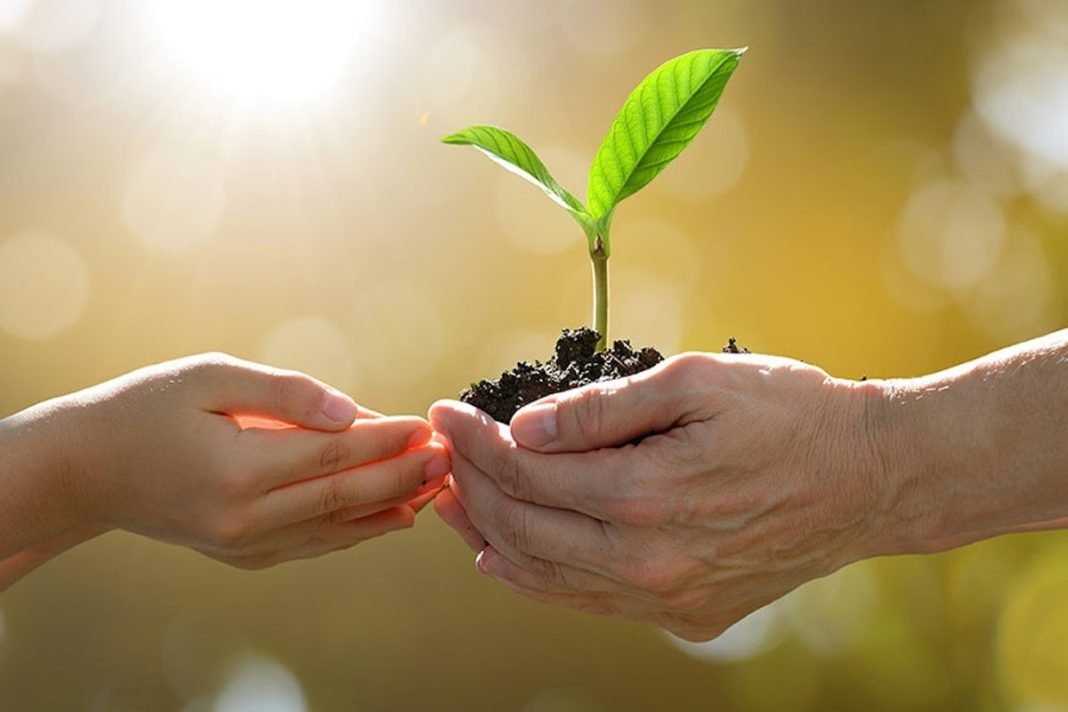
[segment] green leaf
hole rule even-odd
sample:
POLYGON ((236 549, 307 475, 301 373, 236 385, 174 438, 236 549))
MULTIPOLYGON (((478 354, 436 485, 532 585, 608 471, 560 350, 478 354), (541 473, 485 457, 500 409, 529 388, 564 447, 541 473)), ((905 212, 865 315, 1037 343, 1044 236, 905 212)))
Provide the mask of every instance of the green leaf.
POLYGON ((542 161, 528 145, 509 131, 491 126, 473 126, 441 139, 445 144, 470 145, 478 149, 493 161, 541 188, 552 200, 569 211, 584 225, 589 220, 585 206, 554 179, 542 161))
POLYGON ((587 198, 592 218, 599 219, 610 214, 619 203, 645 186, 685 149, 711 116, 727 83, 745 49, 733 50, 697 50, 669 60, 646 77, 630 95, 614 121, 590 168, 587 198))

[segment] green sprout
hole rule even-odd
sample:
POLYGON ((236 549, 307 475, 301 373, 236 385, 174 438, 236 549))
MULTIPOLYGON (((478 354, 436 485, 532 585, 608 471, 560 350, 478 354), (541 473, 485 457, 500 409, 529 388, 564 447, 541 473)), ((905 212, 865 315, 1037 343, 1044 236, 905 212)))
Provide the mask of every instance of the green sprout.
POLYGON ((628 97, 594 158, 589 171, 587 194, 588 207, 556 181, 544 164, 526 143, 510 132, 493 126, 473 126, 442 139, 443 143, 474 146, 492 160, 541 188, 550 199, 569 212, 585 232, 594 275, 594 329, 599 335, 598 350, 604 350, 608 342, 608 317, 609 311, 607 262, 611 252, 610 230, 615 209, 620 202, 642 189, 686 148, 711 116, 729 79, 744 52, 743 48, 734 50, 696 50, 667 61, 646 77, 628 97))

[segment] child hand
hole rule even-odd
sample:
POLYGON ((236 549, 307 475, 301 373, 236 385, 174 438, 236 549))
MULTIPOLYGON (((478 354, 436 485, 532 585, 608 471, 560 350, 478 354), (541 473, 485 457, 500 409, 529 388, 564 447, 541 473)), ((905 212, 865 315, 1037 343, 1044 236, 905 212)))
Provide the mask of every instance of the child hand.
POLYGON ((305 375, 214 354, 191 357, 149 367, 13 416, 6 424, 35 436, 67 443, 61 478, 51 478, 69 516, 63 529, 87 524, 122 529, 193 548, 221 561, 244 568, 260 568, 291 559, 327 553, 414 523, 415 511, 449 471, 448 455, 422 418, 386 417, 359 408, 350 398, 305 375))

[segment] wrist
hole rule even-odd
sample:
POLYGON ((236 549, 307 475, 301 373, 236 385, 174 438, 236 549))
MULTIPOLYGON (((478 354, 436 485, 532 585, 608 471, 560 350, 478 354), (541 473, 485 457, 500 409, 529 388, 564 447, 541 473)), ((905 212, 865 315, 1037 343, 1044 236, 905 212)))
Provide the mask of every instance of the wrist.
POLYGON ((866 414, 879 493, 872 516, 876 523, 870 555, 925 553, 940 551, 1027 527, 1066 514, 1055 500, 1029 480, 1028 467, 1020 455, 1029 449, 1018 431, 1019 415, 1012 412, 1011 399, 992 384, 991 373, 982 365, 967 364, 925 377, 871 382, 866 414))
POLYGON ((925 552, 937 549, 935 544, 957 527, 952 518, 951 498, 947 492, 956 469, 948 467, 945 449, 948 444, 942 440, 936 426, 939 417, 932 413, 932 402, 923 398, 920 383, 915 379, 869 380, 853 385, 852 389, 862 404, 862 444, 858 463, 871 489, 868 535, 863 543, 864 557, 925 552))
POLYGON ((81 494, 83 474, 79 452, 83 434, 74 418, 67 398, 58 398, 29 408, 0 421, 0 479, 3 483, 3 497, 0 501, 6 526, 6 534, 0 538, 0 553, 10 555, 75 530, 90 530, 95 526, 87 514, 81 494))

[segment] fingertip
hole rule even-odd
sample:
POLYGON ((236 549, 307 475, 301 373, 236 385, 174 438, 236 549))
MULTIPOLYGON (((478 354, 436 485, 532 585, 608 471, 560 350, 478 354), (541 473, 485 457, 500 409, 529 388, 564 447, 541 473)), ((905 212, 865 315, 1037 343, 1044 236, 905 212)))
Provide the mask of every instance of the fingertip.
POLYGON ((435 430, 448 436, 449 427, 460 423, 465 419, 484 417, 490 417, 479 409, 471 405, 456 400, 439 400, 432 405, 428 413, 430 422, 435 430))
POLYGON ((475 561, 476 567, 480 573, 490 576, 499 577, 503 573, 502 569, 503 557, 494 549, 492 545, 486 545, 478 554, 475 561))
POLYGON ((433 430, 427 422, 421 420, 413 426, 413 430, 408 440, 408 448, 411 449, 423 447, 432 441, 435 434, 433 430))
POLYGON ((321 406, 321 412, 328 422, 329 427, 334 430, 344 430, 351 426, 359 414, 359 407, 351 397, 341 392, 331 388, 326 388, 321 406))
POLYGON ((528 449, 546 451, 554 449, 559 435, 558 414, 558 409, 556 401, 546 402, 540 401, 521 409, 513 416, 509 427, 511 436, 516 443, 528 449))

